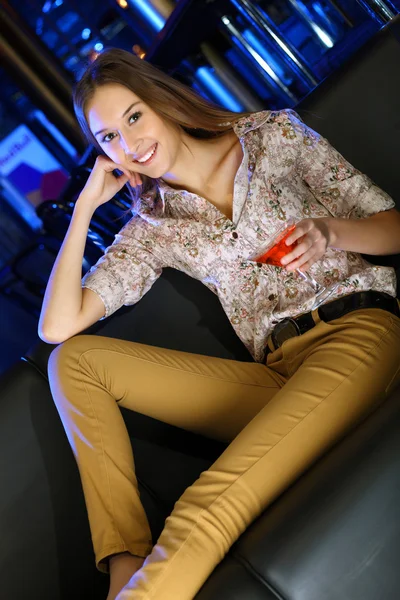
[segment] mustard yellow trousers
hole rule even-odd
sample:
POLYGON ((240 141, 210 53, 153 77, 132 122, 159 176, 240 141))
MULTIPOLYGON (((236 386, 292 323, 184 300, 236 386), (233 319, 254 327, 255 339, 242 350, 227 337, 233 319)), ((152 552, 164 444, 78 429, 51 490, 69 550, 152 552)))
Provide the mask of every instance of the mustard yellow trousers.
POLYGON ((144 564, 118 595, 117 600, 191 600, 236 539, 261 512, 322 454, 383 401, 400 381, 400 318, 381 309, 359 309, 328 323, 320 321, 317 311, 312 311, 316 326, 301 336, 290 339, 267 356, 267 364, 215 358, 97 336, 80 335, 67 340, 52 352, 49 363, 49 376, 52 393, 80 471, 92 536, 97 568, 107 572, 109 555, 126 551, 146 558, 144 564), (119 406, 137 411, 187 430, 230 443, 223 453, 178 500, 153 548, 148 522, 139 498, 131 445, 119 406))

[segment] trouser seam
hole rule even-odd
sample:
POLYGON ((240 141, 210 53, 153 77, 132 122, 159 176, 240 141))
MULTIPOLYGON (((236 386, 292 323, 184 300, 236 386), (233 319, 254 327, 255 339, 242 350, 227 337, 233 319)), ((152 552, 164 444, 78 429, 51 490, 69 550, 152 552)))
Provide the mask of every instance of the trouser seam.
MULTIPOLYGON (((113 550, 125 551, 130 552, 129 548, 133 546, 139 546, 141 549, 142 547, 149 548, 151 552, 153 546, 151 543, 145 544, 138 543, 134 541, 130 545, 124 542, 120 543, 108 544, 102 547, 98 554, 101 555, 105 554, 113 550)), ((107 557, 103 557, 99 562, 103 561, 107 557)), ((146 557, 141 557, 144 558, 146 557)))
POLYGON ((149 542, 149 543, 146 544, 138 543, 134 541, 130 544, 125 543, 127 542, 109 544, 102 546, 101 550, 101 554, 104 552, 108 551, 111 549, 120 548, 122 547, 128 551, 128 546, 132 546, 133 545, 142 547, 146 547, 152 548, 153 544, 149 542))
MULTIPOLYGON (((105 470, 107 479, 109 500, 110 500, 112 519, 114 525, 114 529, 117 533, 121 542, 124 546, 125 543, 116 522, 114 511, 114 506, 111 491, 111 487, 107 465, 104 447, 104 443, 101 429, 99 420, 95 409, 94 404, 91 398, 90 392, 87 387, 85 382, 83 381, 84 388, 89 400, 90 405, 92 409, 97 425, 100 437, 101 451, 105 470)), ((80 360, 81 360, 81 355, 78 361, 79 370, 82 376, 83 376, 82 368, 80 360)))
POLYGON ((96 568, 101 572, 105 572, 100 568, 103 564, 108 574, 109 572, 109 565, 107 562, 108 557, 114 554, 119 554, 125 552, 127 552, 133 556, 146 559, 146 558, 151 552, 153 545, 149 543, 148 545, 138 544, 134 541, 132 544, 128 544, 124 543, 120 544, 111 544, 102 547, 100 551, 96 553, 96 568), (136 550, 137 545, 141 548, 144 546, 146 549, 144 557, 136 553, 138 552, 143 552, 143 550, 136 550), (135 551, 130 549, 135 548, 135 551), (98 560, 97 556, 101 557, 98 560))
MULTIPOLYGON (((170 366, 171 365, 164 365, 154 360, 145 359, 139 356, 131 356, 123 352, 112 350, 100 348, 91 348, 84 351, 80 354, 78 362, 80 362, 81 358, 86 354, 94 351, 101 352, 109 352, 114 353, 119 355, 128 356, 137 360, 157 365, 168 369, 195 375, 210 379, 221 381, 227 383, 231 383, 256 387, 269 388, 275 388, 275 386, 264 385, 256 383, 239 381, 235 380, 226 379, 212 375, 208 375, 189 370, 184 369, 170 366)), ((258 363, 254 362, 254 364, 261 364, 265 367, 267 366, 262 363, 258 363)), ((270 367, 266 367, 270 370, 273 371, 270 367)), ((249 364, 249 361, 246 361, 246 364, 249 364)))

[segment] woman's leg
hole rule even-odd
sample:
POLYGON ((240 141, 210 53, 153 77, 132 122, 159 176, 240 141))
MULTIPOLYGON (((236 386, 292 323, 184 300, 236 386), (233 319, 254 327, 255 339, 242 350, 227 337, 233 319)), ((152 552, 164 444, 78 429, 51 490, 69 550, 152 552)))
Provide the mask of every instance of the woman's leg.
POLYGON ((97 567, 105 573, 108 569, 108 556, 125 552, 144 557, 151 553, 152 543, 150 530, 138 493, 131 445, 119 407, 123 406, 194 432, 229 442, 280 389, 287 379, 257 363, 248 363, 187 353, 97 336, 80 335, 70 339, 56 348, 51 355, 48 368, 51 391, 79 467, 92 535, 97 567))
POLYGON ((281 349, 268 356, 267 365, 274 370, 276 359, 284 359, 291 377, 285 385, 239 434, 209 470, 205 471, 195 483, 186 490, 174 508, 157 543, 141 568, 118 595, 118 600, 191 600, 234 542, 253 520, 308 467, 339 438, 383 401, 400 379, 400 319, 380 309, 363 309, 328 323, 321 323, 302 336, 286 341, 281 349))

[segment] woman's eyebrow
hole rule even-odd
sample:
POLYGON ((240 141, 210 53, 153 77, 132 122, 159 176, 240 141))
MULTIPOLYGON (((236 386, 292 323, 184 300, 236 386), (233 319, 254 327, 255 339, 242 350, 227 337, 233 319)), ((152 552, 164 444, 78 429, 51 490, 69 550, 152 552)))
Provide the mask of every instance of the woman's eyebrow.
MULTIPOLYGON (((140 103, 140 101, 135 101, 137 102, 132 103, 126 110, 123 114, 121 118, 124 118, 129 111, 136 105, 140 103)), ((107 130, 109 128, 104 128, 95 133, 95 137, 100 133, 107 130)))

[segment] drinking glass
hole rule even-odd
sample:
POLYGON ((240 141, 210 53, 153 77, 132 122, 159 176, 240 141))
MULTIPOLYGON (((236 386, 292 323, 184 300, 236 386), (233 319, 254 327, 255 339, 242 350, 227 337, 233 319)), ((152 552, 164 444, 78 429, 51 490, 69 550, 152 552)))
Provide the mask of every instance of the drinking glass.
MULTIPOLYGON (((294 230, 296 226, 296 224, 293 218, 289 218, 272 236, 258 247, 254 247, 254 251, 247 258, 247 260, 282 267, 281 260, 284 256, 291 252, 298 244, 298 239, 292 245, 286 245, 285 241, 294 230)), ((299 268, 296 268, 297 273, 310 284, 314 291, 316 298, 311 310, 313 310, 322 304, 334 293, 338 286, 338 283, 327 287, 320 284, 308 273, 303 271, 299 268)))

